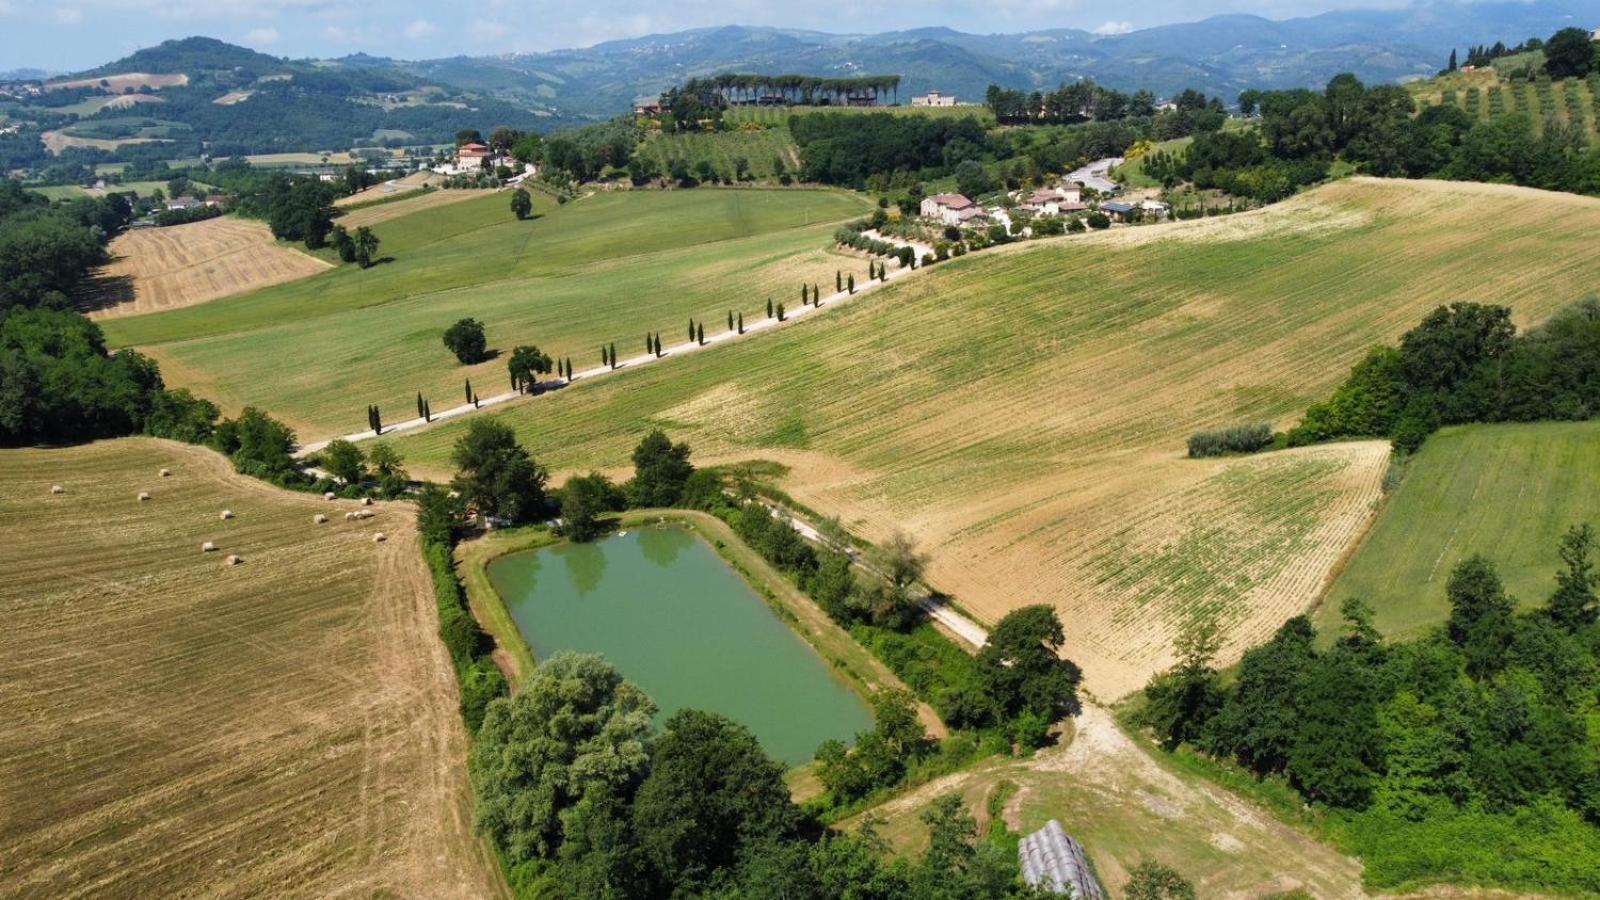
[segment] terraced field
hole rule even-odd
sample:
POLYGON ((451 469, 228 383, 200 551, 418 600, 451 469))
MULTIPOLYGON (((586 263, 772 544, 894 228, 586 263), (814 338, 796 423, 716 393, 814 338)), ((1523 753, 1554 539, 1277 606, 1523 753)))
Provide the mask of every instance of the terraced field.
POLYGON ((408 505, 382 504, 368 522, 346 523, 335 504, 237 476, 223 457, 199 447, 128 438, 67 449, 0 451, 0 617, 0 882, 0 895, 41 897, 366 896, 486 897, 502 892, 494 862, 471 833, 463 761, 467 749, 451 664, 437 634, 435 603, 408 505), (333 522, 314 526, 315 513, 329 514, 333 522))
MULTIPOLYGON (((138 346, 160 361, 169 382, 193 388, 228 408, 257 404, 292 424, 306 440, 348 432, 363 421, 366 404, 412 416, 419 390, 438 408, 459 401, 467 377, 484 393, 508 387, 504 357, 463 368, 440 342, 444 329, 467 315, 485 323, 491 348, 504 354, 524 342, 592 366, 604 341, 631 353, 642 351, 647 330, 674 337, 684 334, 689 316, 723 329, 728 309, 763 317, 768 295, 797 302, 800 281, 831 284, 837 268, 851 268, 864 278, 866 262, 827 250, 835 223, 868 210, 865 199, 834 190, 697 190, 601 194, 560 206, 537 194, 535 220, 515 222, 507 195, 499 192, 375 223, 387 262, 365 271, 347 265, 306 280, 173 312, 107 321, 107 338, 117 346, 138 346)), ((349 217, 432 200, 432 194, 355 212, 349 217)))
MULTIPOLYGON (((791 466, 785 485, 800 500, 882 539, 896 526, 911 529, 932 552, 931 580, 988 623, 1023 603, 1053 602, 1069 628, 1068 653, 1085 667, 1089 687, 1104 699, 1123 695, 1170 662, 1170 638, 1196 612, 1219 614, 1230 627, 1226 657, 1266 636, 1291 614, 1309 609, 1373 507, 1386 454, 1370 444, 1217 462, 1182 459, 1185 436, 1198 429, 1245 419, 1291 424, 1309 402, 1324 397, 1370 345, 1394 340, 1436 305, 1465 298, 1508 304, 1521 325, 1543 318, 1600 282, 1590 234, 1600 226, 1600 201, 1499 186, 1352 179, 1255 213, 1017 245, 962 258, 789 329, 572 388, 498 412, 555 469, 625 468, 629 450, 645 430, 658 425, 696 446, 699 460, 773 458, 791 466), (1475 209, 1473 228, 1461 228, 1461 209, 1475 209)), ((457 421, 396 442, 416 470, 444 476, 450 446, 464 426, 457 421)))
POLYGON ((265 223, 231 217, 221 217, 183 225, 125 231, 110 243, 108 250, 113 259, 87 284, 79 301, 91 318, 108 319, 192 306, 244 291, 305 278, 330 269, 328 263, 275 241, 265 223))
POLYGON ((1330 634, 1338 625, 1338 607, 1346 597, 1360 597, 1375 608, 1375 623, 1382 632, 1402 638, 1442 623, 1449 612, 1444 591, 1452 568, 1469 556, 1481 553, 1494 562, 1508 590, 1524 607, 1543 606, 1554 591, 1558 541, 1568 528, 1586 522, 1600 529, 1600 422, 1470 426, 1445 430, 1429 438, 1360 547, 1331 588, 1319 614, 1319 627, 1330 634))

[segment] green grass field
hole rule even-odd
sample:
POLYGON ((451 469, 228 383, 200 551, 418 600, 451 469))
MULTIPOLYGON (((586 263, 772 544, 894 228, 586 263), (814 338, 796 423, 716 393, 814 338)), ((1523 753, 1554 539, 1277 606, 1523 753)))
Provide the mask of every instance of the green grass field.
POLYGON ((531 343, 582 366, 596 365, 601 342, 615 342, 622 353, 642 353, 645 331, 660 331, 665 342, 682 340, 691 315, 720 331, 729 308, 763 316, 767 296, 798 300, 799 281, 831 282, 836 268, 853 266, 864 275, 864 262, 831 254, 829 237, 837 222, 868 210, 865 199, 835 190, 696 190, 601 194, 561 206, 535 193, 537 219, 517 223, 508 212, 508 194, 493 194, 388 220, 374 226, 391 261, 365 271, 348 265, 308 279, 167 313, 107 321, 108 339, 117 346, 139 346, 159 359, 170 382, 191 387, 230 408, 257 403, 294 425, 305 440, 361 429, 366 404, 377 403, 391 419, 413 416, 418 390, 439 410, 461 402, 467 377, 483 395, 508 389, 504 357, 471 367, 461 367, 441 343, 441 334, 454 320, 471 316, 485 323, 491 348, 507 354, 516 344, 531 343))
POLYGON ((1476 553, 1494 562, 1509 592, 1525 607, 1543 605, 1554 588, 1558 540, 1568 528, 1586 521, 1600 529, 1600 421, 1577 423, 1490 425, 1446 429, 1428 439, 1361 546, 1332 587, 1317 617, 1325 639, 1338 624, 1338 607, 1346 597, 1360 597, 1374 607, 1376 626, 1387 635, 1410 636, 1443 622, 1449 612, 1444 590, 1453 566, 1476 553))
MULTIPOLYGON (((108 183, 105 193, 118 193, 132 191, 143 197, 149 196, 156 190, 160 190, 165 194, 168 184, 163 181, 137 181, 117 184, 108 183)), ((78 185, 56 185, 29 188, 53 200, 96 195, 100 193, 78 185)), ((203 192, 210 189, 210 186, 197 182, 191 182, 196 192, 203 192)))
MULTIPOLYGON (((842 308, 772 334, 594 382, 495 413, 556 471, 623 467, 640 434, 657 425, 692 445, 701 459, 775 458, 793 467, 785 485, 796 498, 879 539, 898 526, 915 532, 934 554, 932 581, 989 622, 1023 602, 1056 602, 1073 628, 1072 653, 1103 697, 1134 689, 1169 658, 1167 640, 1187 610, 1224 602, 1240 645, 1262 639, 1290 615, 1310 608, 1336 561, 1367 516, 1384 463, 1381 449, 1303 467, 1319 485, 1279 485, 1278 454, 1230 463, 1182 460, 1186 435, 1225 422, 1263 420, 1286 427, 1313 401, 1324 397, 1371 345, 1394 341, 1437 305, 1468 297, 1510 305, 1519 324, 1535 321, 1591 290, 1600 275, 1589 229, 1600 226, 1600 201, 1492 186, 1348 179, 1254 214, 1019 245, 964 257, 842 308), (1234 501, 1252 479, 1285 498, 1279 536, 1245 535, 1252 506, 1234 501), (1169 561, 1203 554, 1217 584, 1172 579, 1169 561), (1282 542, 1279 569, 1259 568, 1264 540, 1282 542), (1459 227, 1464 203, 1484 212, 1473 229, 1459 227)), ((465 426, 457 421, 395 442, 417 471, 445 476, 450 448, 465 426)))

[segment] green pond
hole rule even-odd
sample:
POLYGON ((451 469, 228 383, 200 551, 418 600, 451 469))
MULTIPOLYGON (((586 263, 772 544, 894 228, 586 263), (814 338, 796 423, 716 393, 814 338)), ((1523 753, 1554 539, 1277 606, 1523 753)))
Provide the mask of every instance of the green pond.
POLYGON ((820 743, 832 737, 846 741, 871 725, 871 711, 808 644, 795 634, 708 545, 682 527, 645 527, 587 544, 568 544, 502 557, 490 563, 487 573, 537 659, 563 650, 604 654, 621 673, 648 693, 661 709, 660 722, 677 709, 689 707, 720 713, 748 726, 772 756, 791 766, 809 761, 820 743))

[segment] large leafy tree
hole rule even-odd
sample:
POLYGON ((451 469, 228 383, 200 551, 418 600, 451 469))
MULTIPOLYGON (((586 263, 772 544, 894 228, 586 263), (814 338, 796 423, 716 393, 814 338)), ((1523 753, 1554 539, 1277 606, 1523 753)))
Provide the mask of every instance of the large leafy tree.
POLYGON ((547 374, 552 371, 553 362, 550 356, 533 345, 520 345, 513 349, 508 362, 508 372, 515 387, 520 390, 531 388, 536 382, 536 375, 547 374))
POLYGON ((1556 79, 1585 76, 1595 67, 1596 51, 1591 34, 1583 28, 1569 27, 1557 31, 1545 44, 1545 67, 1550 76, 1556 79))
POLYGON ((620 818, 619 807, 641 783, 649 766, 648 739, 655 708, 653 702, 600 656, 558 653, 538 667, 515 696, 490 702, 470 755, 470 769, 475 801, 475 824, 515 863, 536 859, 552 860, 579 818, 587 831, 604 827, 601 817, 620 818))
POLYGON ((467 432, 454 444, 452 460, 459 470, 452 484, 467 502, 485 514, 517 522, 527 521, 539 512, 544 504, 547 474, 518 442, 510 426, 492 419, 478 418, 469 423, 467 432))
POLYGON ((659 428, 649 433, 633 451, 632 458, 636 472, 629 488, 633 504, 642 507, 668 507, 677 505, 682 496, 684 485, 694 470, 689 461, 690 449, 686 443, 673 444, 659 428))
POLYGON ((1317 659, 1314 628, 1305 616, 1296 616, 1284 624, 1267 644, 1247 651, 1240 662, 1238 678, 1233 690, 1212 722, 1208 742, 1213 752, 1232 756, 1258 774, 1283 771, 1297 732, 1296 700, 1301 682, 1317 659))
POLYGON ((1504 664, 1505 652, 1513 636, 1515 604, 1505 593, 1500 578, 1492 565, 1483 556, 1474 556, 1459 564, 1452 573, 1445 590, 1451 608, 1447 624, 1448 637, 1466 654, 1468 672, 1475 677, 1483 677, 1499 669, 1504 664))
POLYGON ((462 364, 471 365, 482 361, 486 357, 487 343, 484 325, 474 318, 464 318, 451 325, 443 334, 443 343, 457 358, 462 364))
POLYGON ((1079 708, 1077 689, 1081 674, 1076 665, 1060 657, 1059 651, 1064 643, 1064 631, 1054 608, 1043 604, 1023 607, 1006 614, 990 634, 989 641, 979 653, 978 662, 986 693, 1007 718, 1028 714, 1049 723, 1065 715, 1076 714, 1079 708))
POLYGON ((681 891, 702 891, 719 872, 732 872, 743 849, 760 842, 786 840, 794 834, 799 818, 783 779, 783 767, 768 757, 747 728, 724 717, 695 710, 682 710, 669 718, 653 752, 651 770, 635 798, 634 821, 639 843, 660 876, 681 891))

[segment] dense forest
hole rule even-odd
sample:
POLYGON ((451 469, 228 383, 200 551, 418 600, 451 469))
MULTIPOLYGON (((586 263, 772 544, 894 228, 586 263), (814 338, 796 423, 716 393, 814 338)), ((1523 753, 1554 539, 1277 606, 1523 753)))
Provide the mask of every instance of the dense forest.
POLYGON ((1180 664, 1150 682, 1139 717, 1170 751, 1184 745, 1238 765, 1259 778, 1283 782, 1327 814, 1330 835, 1364 861, 1368 884, 1401 888, 1440 880, 1582 893, 1600 892, 1600 744, 1592 733, 1600 708, 1600 631, 1596 606, 1595 532, 1575 525, 1551 554, 1560 561, 1547 602, 1526 613, 1506 594, 1492 564, 1481 557, 1464 561, 1448 576, 1449 621, 1418 641, 1384 642, 1371 625, 1371 610, 1356 599, 1345 603, 1343 630, 1325 650, 1308 618, 1294 617, 1267 643, 1245 653, 1232 680, 1225 683, 1211 663, 1216 633, 1198 623, 1180 644, 1180 664))

